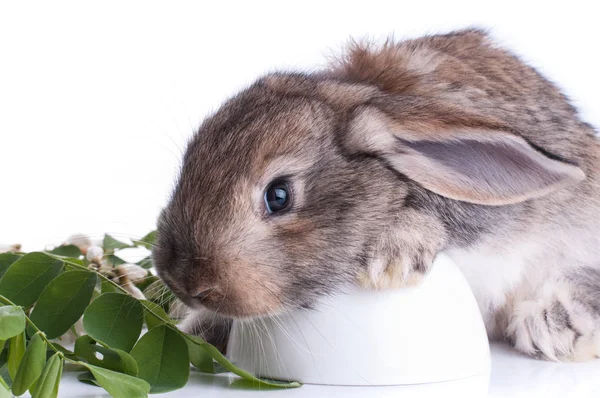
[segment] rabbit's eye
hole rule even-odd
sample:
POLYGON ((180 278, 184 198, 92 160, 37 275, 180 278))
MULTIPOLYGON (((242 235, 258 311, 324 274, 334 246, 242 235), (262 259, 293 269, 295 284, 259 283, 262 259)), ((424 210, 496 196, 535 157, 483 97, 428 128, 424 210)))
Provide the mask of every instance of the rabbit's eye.
POLYGON ((270 214, 281 212, 286 210, 290 208, 292 200, 291 191, 285 181, 277 180, 269 185, 266 190, 264 195, 264 199, 267 210, 270 214))

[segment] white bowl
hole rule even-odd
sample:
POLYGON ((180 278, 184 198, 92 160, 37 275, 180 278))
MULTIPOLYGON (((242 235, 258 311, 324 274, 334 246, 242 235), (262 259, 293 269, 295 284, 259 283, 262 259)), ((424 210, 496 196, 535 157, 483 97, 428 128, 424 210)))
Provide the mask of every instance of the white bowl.
POLYGON ((314 310, 299 310, 274 318, 234 322, 228 348, 228 354, 231 360, 241 367, 264 377, 283 380, 294 380, 309 384, 346 385, 399 385, 448 381, 489 374, 490 364, 489 346, 484 325, 475 299, 462 273, 446 255, 438 255, 430 273, 419 287, 380 291, 369 291, 351 287, 346 293, 323 299, 314 310))

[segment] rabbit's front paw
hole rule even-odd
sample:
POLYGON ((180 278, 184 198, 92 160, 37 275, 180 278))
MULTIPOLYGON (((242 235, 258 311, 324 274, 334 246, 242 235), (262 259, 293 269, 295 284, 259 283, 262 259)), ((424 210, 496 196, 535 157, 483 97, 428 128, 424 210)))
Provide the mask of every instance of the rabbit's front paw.
POLYGON ((378 258, 369 265, 368 270, 360 275, 359 280, 360 284, 365 287, 378 290, 385 289, 407 287, 418 285, 422 280, 429 267, 420 262, 409 261, 401 258, 390 261, 378 258))
POLYGON ((586 307, 564 295, 560 297, 556 296, 522 301, 515 306, 507 332, 509 338, 517 350, 535 357, 556 361, 586 361, 600 356, 600 332, 598 328, 598 321, 586 307))

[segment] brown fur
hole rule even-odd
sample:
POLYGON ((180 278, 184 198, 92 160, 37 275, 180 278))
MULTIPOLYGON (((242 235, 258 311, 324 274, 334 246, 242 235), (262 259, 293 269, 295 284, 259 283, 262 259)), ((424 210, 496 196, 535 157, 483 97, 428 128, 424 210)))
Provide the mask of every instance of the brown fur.
MULTIPOLYGON (((537 258, 523 257, 524 275, 488 303, 485 292, 478 296, 491 335, 517 340, 516 346, 528 353, 521 330, 513 326, 524 312, 513 313, 523 300, 534 299, 544 278, 563 278, 574 267, 600 268, 597 255, 600 200, 600 145, 591 127, 580 120, 560 90, 507 51, 499 48, 481 31, 469 30, 401 42, 390 40, 380 46, 354 42, 327 70, 314 74, 274 73, 263 78, 224 104, 219 111, 205 121, 188 146, 178 186, 159 221, 155 263, 161 277, 191 308, 205 307, 226 317, 245 317, 276 313, 298 307, 311 307, 320 296, 332 293, 345 284, 358 282, 374 288, 386 288, 415 283, 427 272, 435 255, 441 250, 482 253, 511 247, 530 238, 553 251, 568 244, 570 238, 589 241, 586 247, 560 264, 544 267, 537 258), (451 143, 471 143, 489 157, 497 147, 508 153, 507 159, 525 152, 523 163, 503 172, 502 161, 473 169, 484 177, 472 176, 448 166, 446 171, 429 166, 414 170, 415 159, 428 166, 431 159, 418 150, 434 143, 452 149, 451 143), (275 178, 285 178, 292 188, 294 203, 289 213, 273 216, 266 214, 262 193, 275 178), (193 295, 213 285, 223 294, 199 302, 193 295), (531 186, 538 180, 523 170, 534 170, 542 179, 540 190, 531 186), (560 228, 570 228, 569 236, 561 235, 560 228)), ((600 314, 590 313, 590 319, 600 318, 600 314)))

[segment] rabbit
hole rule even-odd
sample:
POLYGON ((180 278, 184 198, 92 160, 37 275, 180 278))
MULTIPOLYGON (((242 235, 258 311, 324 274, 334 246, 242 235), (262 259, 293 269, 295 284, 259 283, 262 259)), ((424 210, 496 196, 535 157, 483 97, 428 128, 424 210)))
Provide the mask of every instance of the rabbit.
POLYGON ((204 121, 187 146, 176 188, 159 218, 153 258, 160 278, 191 309, 182 329, 203 336, 225 351, 231 320, 271 316, 298 308, 311 309, 321 296, 335 293, 342 285, 355 284, 371 289, 389 289, 417 285, 427 274, 436 255, 443 251, 455 260, 470 284, 478 302, 490 339, 509 341, 520 353, 551 361, 584 361, 600 356, 600 144, 593 127, 580 119, 576 110, 556 86, 499 45, 482 29, 467 29, 398 42, 391 39, 380 46, 354 41, 326 67, 313 73, 279 72, 267 74, 235 96, 204 121))

